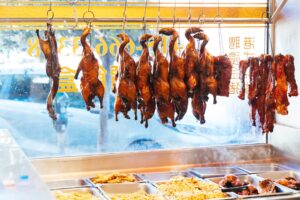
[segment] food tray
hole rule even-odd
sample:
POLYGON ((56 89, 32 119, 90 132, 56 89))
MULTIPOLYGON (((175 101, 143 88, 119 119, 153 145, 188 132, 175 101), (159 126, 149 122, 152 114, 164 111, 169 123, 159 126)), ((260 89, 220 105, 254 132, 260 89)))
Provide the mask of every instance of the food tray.
MULTIPOLYGON (((239 195, 235 193, 239 198, 258 198, 279 196, 284 195, 288 195, 293 193, 293 190, 290 189, 285 187, 278 184, 275 184, 277 193, 264 194, 252 195, 247 196, 245 195, 239 195)), ((255 175, 242 175, 236 177, 240 179, 240 180, 244 182, 245 181, 252 185, 260 191, 259 182, 260 181, 264 179, 255 175)), ((216 183, 216 182, 218 183, 222 178, 223 177, 219 177, 217 178, 211 178, 207 180, 209 180, 216 183)))
MULTIPOLYGON (((217 184, 222 188, 227 188, 225 187, 221 187, 223 186, 219 185, 219 183, 224 177, 224 176, 222 177, 216 177, 208 178, 206 179, 217 184)), ((248 180, 249 182, 249 175, 238 175, 237 177, 241 182, 243 186, 243 184, 246 180, 249 184, 248 180)))
POLYGON ((202 178, 218 177, 223 176, 227 174, 242 175, 248 174, 246 172, 234 167, 197 167, 199 168, 194 168, 190 169, 191 173, 192 173, 202 178))
POLYGON ((238 167, 239 169, 251 174, 255 174, 265 172, 281 171, 285 171, 289 169, 289 168, 282 165, 281 165, 274 163, 267 163, 265 164, 255 164, 239 165, 238 167))
POLYGON ((156 187, 149 183, 124 183, 120 184, 104 184, 100 186, 99 187, 100 191, 105 199, 109 200, 112 199, 108 196, 114 194, 120 194, 120 193, 124 194, 128 194, 140 191, 144 191, 148 194, 157 195, 161 198, 163 199, 158 191, 156 187))
MULTIPOLYGON (((104 184, 116 184, 131 183, 136 183, 141 182, 141 179, 137 176, 134 174, 133 174, 129 173, 131 174, 127 174, 132 176, 137 180, 134 182, 130 182, 114 183, 95 183, 91 180, 94 178, 96 178, 96 176, 94 177, 90 177, 84 180, 88 183, 88 184, 94 186, 92 187, 97 187, 104 184)), ((103 174, 98 174, 101 175, 109 175, 113 173, 101 173, 103 174)))
MULTIPOLYGON (((225 193, 229 196, 225 198, 218 198, 218 200, 227 200, 236 199, 238 197, 235 193, 231 192, 223 192, 225 193)), ((155 181, 157 182, 152 182, 153 185, 157 188, 158 192, 160 192, 163 196, 163 192, 162 192, 158 189, 159 185, 167 183, 169 181, 155 181)), ((205 179, 197 178, 199 177, 193 177, 196 179, 200 181, 209 182, 209 180, 205 179)), ((171 196, 164 195, 165 199, 175 200, 173 199, 176 199, 171 197, 171 196)))
MULTIPOLYGON (((300 180, 300 174, 295 172, 296 171, 290 170, 286 171, 281 171, 269 172, 265 172, 258 174, 258 176, 264 178, 268 178, 274 181, 278 180, 279 179, 284 179, 286 177, 292 177, 296 179, 296 180, 300 180)), ((298 191, 300 190, 295 190, 297 191, 298 191)), ((294 190, 296 189, 292 189, 294 190)))
POLYGON ((93 197, 92 199, 95 200, 102 200, 103 198, 101 194, 98 189, 90 187, 79 187, 77 188, 70 188, 60 189, 52 190, 52 192, 54 195, 55 197, 55 193, 61 192, 64 193, 81 192, 89 192, 91 193, 93 197))
POLYGON ((175 176, 191 177, 195 177, 196 176, 186 171, 180 171, 178 172, 156 172, 146 173, 134 174, 140 179, 144 181, 156 182, 159 181, 166 181, 175 176))
POLYGON ((82 187, 89 186, 89 185, 85 180, 81 179, 72 179, 68 180, 54 181, 52 181, 46 183, 47 185, 50 190, 57 189, 71 188, 75 187, 79 188, 77 187, 82 187))

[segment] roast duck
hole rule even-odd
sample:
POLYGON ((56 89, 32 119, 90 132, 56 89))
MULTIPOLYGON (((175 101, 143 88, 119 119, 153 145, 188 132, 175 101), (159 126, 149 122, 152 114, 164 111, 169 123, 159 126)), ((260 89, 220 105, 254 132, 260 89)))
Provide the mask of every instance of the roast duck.
POLYGON ((176 126, 174 118, 175 112, 175 108, 174 104, 171 100, 170 91, 170 86, 168 78, 169 74, 169 64, 167 60, 159 49, 159 45, 162 40, 162 36, 154 36, 154 42, 153 46, 154 58, 153 70, 154 78, 154 94, 156 102, 157 107, 157 111, 162 123, 164 124, 168 122, 168 117, 171 121, 174 128, 176 126))
POLYGON ((156 108, 162 123, 165 124, 170 120, 174 128, 176 125, 175 120, 181 120, 187 111, 188 105, 188 97, 192 97, 192 107, 194 116, 202 123, 206 123, 204 116, 206 108, 206 102, 208 99, 208 94, 212 94, 214 98, 214 103, 216 103, 216 95, 229 96, 229 88, 232 66, 228 56, 221 56, 213 57, 205 48, 208 38, 199 27, 191 27, 185 31, 185 35, 188 40, 188 45, 180 58, 174 48, 176 42, 179 36, 175 29, 171 28, 163 28, 159 30, 159 33, 170 37, 169 48, 170 61, 169 62, 158 47, 162 40, 162 36, 158 35, 153 37, 148 34, 141 35, 140 44, 142 47, 142 53, 136 65, 134 61, 127 51, 126 46, 129 42, 128 36, 124 34, 118 34, 122 41, 120 45, 117 58, 119 62, 119 68, 113 88, 113 92, 116 92, 115 110, 116 120, 118 120, 117 116, 119 112, 123 113, 125 118, 129 118, 128 111, 134 108, 136 120, 136 102, 138 102, 138 108, 141 114, 141 123, 145 123, 145 127, 148 127, 148 121, 154 114, 156 108), (149 51, 147 43, 151 37, 154 39, 153 48, 154 55, 153 70, 150 61, 149 51), (199 51, 195 48, 195 38, 203 42, 199 51))
POLYGON ((273 132, 275 121, 275 111, 280 114, 284 115, 288 115, 288 104, 289 106, 288 96, 298 96, 298 90, 294 73, 295 73, 294 58, 290 55, 276 55, 273 57, 270 55, 264 55, 264 54, 259 57, 252 57, 247 60, 241 60, 239 66, 240 76, 239 76, 241 84, 239 95, 238 97, 243 100, 245 97, 245 75, 248 67, 250 70, 250 80, 248 96, 249 104, 251 107, 251 115, 252 125, 256 126, 257 122, 256 115, 258 112, 260 127, 262 127, 263 133, 273 132), (290 89, 288 94, 288 84, 290 89))
POLYGON ((119 68, 117 73, 115 77, 115 84, 112 92, 116 92, 117 94, 115 101, 114 109, 115 113, 115 120, 118 121, 118 113, 122 112, 125 118, 130 119, 128 112, 132 109, 134 110, 135 118, 137 120, 137 96, 136 79, 137 81, 136 74, 136 64, 135 62, 128 52, 126 46, 130 41, 129 37, 126 34, 122 33, 117 35, 122 41, 121 45, 119 47, 118 51, 117 60, 119 63, 119 68))
POLYGON ((57 116, 53 107, 53 100, 54 100, 58 90, 59 83, 59 79, 61 70, 58 57, 57 44, 54 29, 53 31, 51 23, 47 23, 47 30, 44 32, 45 40, 42 39, 39 34, 39 30, 35 30, 39 41, 40 47, 45 57, 46 61, 46 72, 47 76, 51 79, 51 88, 47 98, 47 108, 49 116, 54 120, 56 120, 57 116))
POLYGON ((170 57, 169 68, 169 75, 170 93, 171 99, 174 104, 175 108, 175 112, 177 113, 175 120, 181 120, 184 116, 187 110, 188 106, 188 97, 187 93, 188 93, 186 84, 184 80, 185 80, 185 66, 184 59, 178 56, 176 53, 175 48, 174 50, 175 43, 179 36, 176 30, 172 28, 163 28, 159 30, 159 33, 164 35, 171 36, 169 44, 169 53, 170 57))
POLYGON ((74 78, 77 79, 80 72, 81 70, 82 72, 81 83, 81 93, 84 101, 86 105, 86 109, 89 110, 95 107, 95 103, 94 105, 93 100, 96 96, 99 98, 100 105, 100 108, 104 108, 103 107, 104 87, 102 83, 99 79, 99 64, 91 48, 88 44, 86 40, 87 36, 89 35, 91 31, 91 27, 86 27, 83 31, 80 40, 83 47, 83 55, 81 60, 79 64, 74 78))
POLYGON ((140 109, 141 117, 141 123, 145 122, 145 126, 147 129, 148 125, 148 121, 154 114, 156 106, 155 105, 155 99, 153 93, 153 84, 152 86, 153 80, 152 69, 151 64, 149 60, 149 51, 147 43, 148 41, 152 36, 153 35, 145 34, 141 36, 140 40, 140 44, 142 47, 142 53, 139 60, 137 64, 137 71, 136 69, 137 76, 137 80, 136 87, 137 85, 138 104, 138 108, 140 109))

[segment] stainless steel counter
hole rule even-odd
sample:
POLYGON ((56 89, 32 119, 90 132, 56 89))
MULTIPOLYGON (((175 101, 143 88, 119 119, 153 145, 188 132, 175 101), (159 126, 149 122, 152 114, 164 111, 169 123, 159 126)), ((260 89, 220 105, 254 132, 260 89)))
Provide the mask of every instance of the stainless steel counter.
POLYGON ((41 179, 29 160, 18 146, 12 137, 5 131, 0 131, 0 195, 0 200, 54 200, 49 190, 46 185, 41 179))
MULTIPOLYGON (((56 158, 45 158, 28 160, 9 133, 0 130, 0 151, 2 156, 0 158, 0 200, 13 200, 17 199, 34 200, 48 200, 53 199, 50 191, 44 183, 50 181, 55 182, 55 181, 71 179, 76 180, 93 176, 99 173, 111 171, 128 172, 139 173, 139 172, 172 171, 181 171, 196 167, 232 165, 238 165, 258 163, 282 163, 288 166, 293 166, 290 159, 286 159, 286 151, 283 155, 281 150, 279 150, 272 145, 264 144, 238 145, 208 147, 202 148, 191 148, 171 150, 160 150, 137 152, 131 152, 84 156, 56 158)), ((280 196, 264 198, 261 197, 257 199, 266 199, 270 200, 281 199, 300 199, 300 193, 296 193, 288 196, 280 196)))

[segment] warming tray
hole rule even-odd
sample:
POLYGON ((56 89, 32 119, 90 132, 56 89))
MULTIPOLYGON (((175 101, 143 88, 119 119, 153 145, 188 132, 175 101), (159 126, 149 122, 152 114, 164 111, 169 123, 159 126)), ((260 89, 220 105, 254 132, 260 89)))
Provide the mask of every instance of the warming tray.
MULTIPOLYGON (((258 176, 264 178, 268 178, 274 181, 278 180, 279 179, 284 179, 286 177, 292 177, 299 181, 300 179, 300 174, 292 170, 288 170, 290 171, 282 171, 270 172, 266 172, 258 174, 258 176)), ((300 191, 292 188, 290 189, 292 189, 299 192, 300 191)))
POLYGON ((255 164, 239 165, 238 168, 246 172, 251 174, 255 174, 265 172, 281 171, 285 171, 289 170, 289 168, 279 164, 273 163, 266 163, 262 164, 255 164))
MULTIPOLYGON (((284 195, 288 195, 293 193, 293 190, 290 189, 285 187, 278 184, 275 184, 277 193, 265 194, 251 195, 247 196, 245 195, 241 195, 237 194, 239 198, 258 198, 260 199, 266 197, 272 197, 284 195)), ((246 182, 253 185, 254 187, 258 189, 259 193, 260 192, 259 181, 263 180, 264 179, 255 175, 241 175, 236 177, 243 181, 241 182, 246 182)), ((218 184, 219 182, 223 177, 218 177, 214 178, 209 178, 208 180, 218 184)), ((223 186, 222 188, 224 188, 223 186)))
MULTIPOLYGON (((172 200, 179 200, 175 198, 166 194, 163 194, 163 192, 159 190, 159 186, 162 184, 164 184, 168 182, 169 181, 155 181, 157 182, 152 182, 152 183, 157 189, 165 198, 165 199, 172 200)), ((222 198, 217 198, 220 200, 227 200, 236 199, 237 197, 238 196, 234 193, 232 192, 223 192, 225 193, 229 196, 228 197, 222 198)), ((209 182, 208 180, 203 179, 195 177, 193 178, 200 181, 209 182)), ((221 188, 220 186, 219 188, 221 188)))
MULTIPOLYGON (((78 193, 91 193, 92 195, 92 199, 95 200, 102 200, 103 198, 101 194, 98 189, 90 187, 80 187, 76 188, 69 188, 54 190, 52 190, 53 195, 54 193, 55 199, 59 199, 58 196, 60 193, 61 195, 75 192, 78 193)), ((63 197, 69 199, 71 198, 63 197)), ((87 197, 86 199, 91 199, 87 197)))
POLYGON ((104 198, 108 200, 111 200, 110 195, 119 194, 128 194, 137 192, 142 191, 146 192, 148 194, 154 195, 158 195, 158 198, 159 200, 164 199, 158 191, 156 187, 149 183, 124 183, 120 184, 104 184, 99 186, 99 188, 104 198))
POLYGON ((191 167, 190 172, 202 178, 206 178, 223 176, 227 174, 242 175, 248 174, 246 172, 241 170, 241 169, 234 167, 226 166, 228 167, 204 167, 192 168, 191 167))
POLYGON ((134 174, 142 180, 147 181, 153 182, 162 181, 166 181, 175 176, 192 177, 196 176, 195 175, 186 171, 181 171, 177 172, 154 172, 146 173, 134 174))
POLYGON ((89 186, 89 185, 85 180, 81 179, 71 179, 67 180, 63 180, 57 181, 46 182, 47 185, 50 190, 57 189, 69 188, 78 187, 82 187, 89 186))
MULTIPOLYGON (((107 183, 94 183, 92 180, 96 178, 98 176, 90 177, 84 180, 88 183, 88 184, 93 186, 94 187, 98 187, 99 185, 106 184, 116 184, 131 183, 136 183, 141 182, 141 179, 139 177, 132 173, 129 173, 125 175, 129 175, 132 176, 136 179, 135 180, 134 182, 128 182, 124 181, 126 182, 114 183, 113 182, 107 183)), ((98 174, 101 175, 110 175, 114 173, 101 173, 103 174, 98 174)), ((118 174, 117 172, 116 174, 118 174)))

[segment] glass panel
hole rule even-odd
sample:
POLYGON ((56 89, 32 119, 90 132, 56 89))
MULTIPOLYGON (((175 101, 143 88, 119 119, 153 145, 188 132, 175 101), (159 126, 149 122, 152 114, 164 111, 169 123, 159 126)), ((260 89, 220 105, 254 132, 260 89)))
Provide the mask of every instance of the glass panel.
MULTIPOLYGON (((224 49, 234 64, 231 86, 231 94, 229 98, 217 97, 218 103, 213 106, 211 95, 206 110, 206 123, 202 126, 194 117, 190 108, 182 121, 177 122, 177 127, 173 128, 170 124, 162 125, 156 113, 150 121, 148 130, 138 122, 134 120, 131 112, 131 120, 124 119, 119 113, 119 122, 115 122, 113 108, 115 96, 111 91, 112 78, 117 66, 115 60, 116 48, 119 42, 116 36, 121 30, 102 30, 94 29, 89 39, 101 66, 100 78, 106 86, 104 110, 100 110, 98 101, 95 108, 87 112, 80 93, 80 81, 73 78, 76 69, 81 58, 82 47, 79 41, 81 30, 56 30, 60 62, 62 69, 59 92, 55 100, 55 107, 59 119, 54 123, 48 116, 45 103, 50 86, 49 80, 45 73, 45 60, 40 50, 34 30, 0 30, 0 127, 9 129, 25 152, 30 157, 73 155, 88 154, 102 152, 111 152, 134 151, 150 149, 165 149, 206 146, 229 144, 252 143, 264 141, 260 131, 250 126, 249 117, 249 107, 246 100, 241 102, 236 95, 239 87, 237 62, 242 58, 264 52, 264 28, 259 26, 253 27, 230 27, 222 28, 222 42, 224 49)), ((219 33, 217 28, 204 28, 210 39, 207 48, 212 55, 220 55, 219 40, 219 33)), ((136 61, 141 53, 141 48, 137 39, 143 34, 143 30, 125 30, 134 42, 128 47, 136 61)), ((184 36, 185 28, 180 27, 180 46, 184 47, 187 42, 184 36)), ((157 30, 148 30, 146 31, 155 34, 157 30)), ((167 50, 163 45, 164 54, 167 50)), ((169 40, 165 37, 166 45, 169 40)), ((178 53, 183 51, 179 48, 178 53)))

